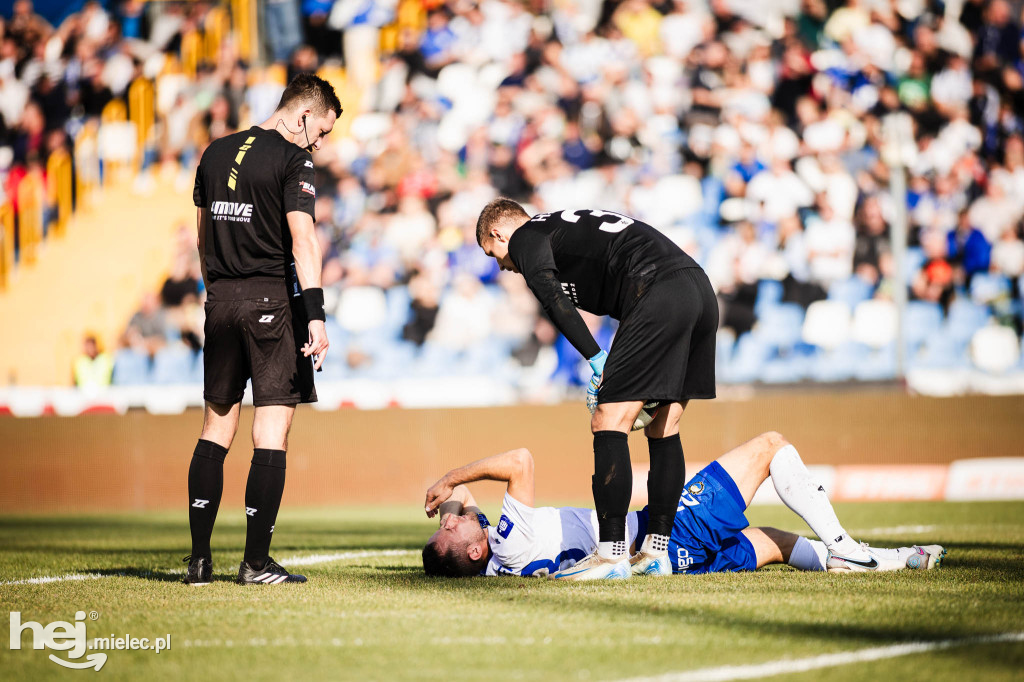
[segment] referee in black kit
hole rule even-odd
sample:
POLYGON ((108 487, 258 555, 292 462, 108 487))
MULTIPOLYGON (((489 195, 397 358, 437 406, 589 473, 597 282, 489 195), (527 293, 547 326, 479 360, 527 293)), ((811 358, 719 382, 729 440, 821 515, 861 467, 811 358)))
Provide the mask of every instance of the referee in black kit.
POLYGON ((321 254, 314 227, 315 188, 311 151, 318 150, 343 110, 331 84, 311 74, 299 74, 288 85, 274 114, 260 125, 214 141, 205 152, 197 170, 193 199, 197 207, 198 245, 207 291, 204 360, 204 424, 189 467, 188 482, 192 549, 184 582, 191 585, 207 585, 212 579, 211 536, 223 489, 223 463, 237 429, 241 402, 247 380, 251 378, 255 412, 252 435, 254 450, 245 493, 247 529, 244 557, 236 580, 241 584, 305 583, 305 577, 291 574, 268 556, 284 486, 287 439, 296 404, 317 401, 312 374, 323 362, 328 346, 321 283, 321 254), (291 294, 301 287, 301 299, 291 294))
POLYGON ((495 258, 502 269, 521 273, 559 331, 589 362, 594 374, 587 395, 591 410, 595 469, 592 485, 599 526, 599 550, 574 566, 554 574, 553 578, 581 580, 629 577, 634 574, 671 575, 667 546, 685 481, 685 465, 678 424, 689 399, 715 398, 715 347, 719 313, 715 294, 705 273, 694 260, 655 228, 630 217, 602 210, 557 211, 531 217, 518 203, 501 197, 487 204, 477 222, 477 240, 487 255, 495 258), (630 558, 626 541, 626 520, 633 484, 627 437, 645 402, 659 401, 658 411, 645 430, 650 450, 649 497, 649 524, 643 546, 630 558), (600 349, 576 308, 621 320, 609 352, 600 349))

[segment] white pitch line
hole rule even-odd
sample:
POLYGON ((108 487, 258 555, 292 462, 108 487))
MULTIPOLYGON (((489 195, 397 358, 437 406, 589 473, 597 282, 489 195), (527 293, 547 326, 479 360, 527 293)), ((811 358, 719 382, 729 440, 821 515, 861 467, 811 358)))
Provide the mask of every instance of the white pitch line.
MULTIPOLYGON (((319 554, 307 556, 298 556, 284 559, 279 563, 296 566, 309 566, 351 559, 403 556, 417 553, 412 550, 387 550, 367 551, 354 551, 331 554, 319 554)), ((45 576, 0 582, 0 586, 56 583, 58 582, 91 580, 116 577, 121 577, 120 574, 69 574, 58 576, 45 576)), ((182 569, 174 569, 170 573, 184 573, 182 569)))
POLYGON ((899 535, 902 534, 921 534, 935 532, 941 526, 933 525, 905 525, 903 526, 881 527, 850 531, 850 535, 857 536, 899 535))
POLYGON ((1024 632, 1003 633, 1003 634, 924 642, 915 642, 870 648, 798 659, 785 659, 756 664, 736 666, 725 666, 672 673, 657 676, 630 678, 621 682, 725 682, 774 676, 782 674, 797 673, 838 666, 893 658, 962 646, 1015 642, 1024 642, 1024 632))
POLYGON ((355 551, 330 554, 319 554, 302 557, 290 557, 280 561, 281 565, 296 566, 307 566, 351 559, 403 556, 417 553, 412 550, 388 550, 368 551, 355 551))
POLYGON ((69 574, 61 576, 47 576, 0 582, 0 585, 11 585, 44 584, 57 582, 93 580, 109 577, 108 575, 94 574, 69 574))

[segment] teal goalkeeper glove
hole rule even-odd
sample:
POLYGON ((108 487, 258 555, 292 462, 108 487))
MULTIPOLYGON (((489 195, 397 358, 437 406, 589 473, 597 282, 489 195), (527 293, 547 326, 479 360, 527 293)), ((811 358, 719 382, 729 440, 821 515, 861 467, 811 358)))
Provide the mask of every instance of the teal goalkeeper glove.
POLYGON ((598 393, 603 376, 605 363, 608 356, 607 351, 601 350, 588 360, 593 372, 593 375, 589 383, 587 390, 586 402, 588 410, 593 415, 596 410, 598 393))

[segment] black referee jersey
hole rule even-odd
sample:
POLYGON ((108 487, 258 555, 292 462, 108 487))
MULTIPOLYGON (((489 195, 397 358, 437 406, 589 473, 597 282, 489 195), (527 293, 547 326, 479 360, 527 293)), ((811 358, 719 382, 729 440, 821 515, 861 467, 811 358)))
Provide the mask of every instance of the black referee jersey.
POLYGON ((255 127, 215 140, 204 153, 197 171, 193 195, 194 205, 205 209, 205 262, 209 284, 219 279, 246 279, 254 277, 285 277, 292 259, 292 240, 285 214, 302 210, 315 219, 314 208, 315 199, 314 172, 311 154, 273 130, 255 127))

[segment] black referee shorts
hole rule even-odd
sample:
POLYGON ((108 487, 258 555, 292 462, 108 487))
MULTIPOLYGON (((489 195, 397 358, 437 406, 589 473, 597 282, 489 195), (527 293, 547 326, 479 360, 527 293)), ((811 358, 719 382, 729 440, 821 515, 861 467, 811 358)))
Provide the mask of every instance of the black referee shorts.
POLYGON ((686 268, 666 275, 654 282, 629 313, 621 320, 610 349, 598 397, 598 403, 658 400, 676 402, 692 399, 712 399, 716 396, 715 373, 716 339, 719 317, 718 303, 713 289, 704 271, 699 268, 686 268))
POLYGON ((210 284, 206 305, 204 360, 204 400, 217 404, 233 404, 242 400, 247 379, 252 378, 254 406, 281 405, 316 402, 311 358, 302 356, 301 347, 308 341, 308 326, 301 304, 294 304, 283 278, 252 278, 243 280, 219 280, 210 284))

